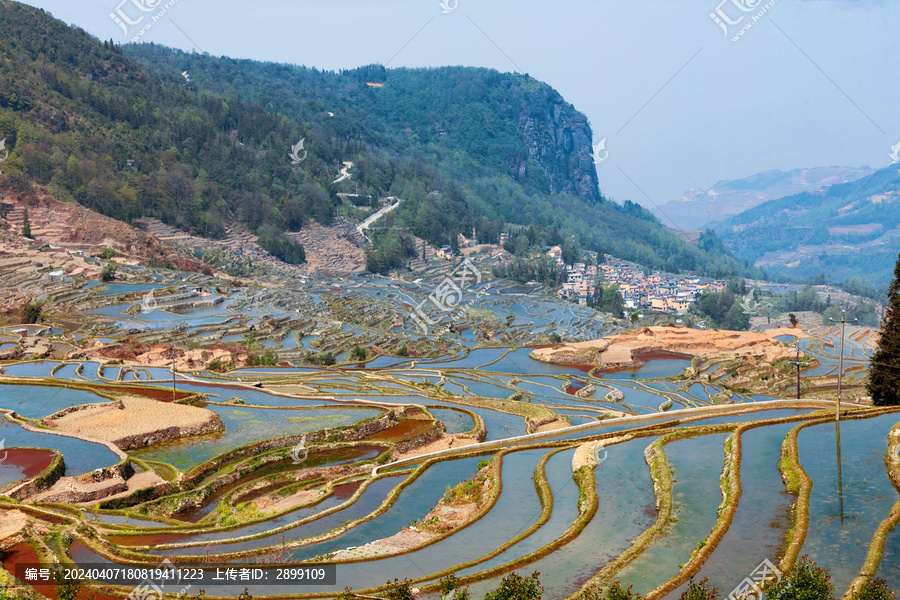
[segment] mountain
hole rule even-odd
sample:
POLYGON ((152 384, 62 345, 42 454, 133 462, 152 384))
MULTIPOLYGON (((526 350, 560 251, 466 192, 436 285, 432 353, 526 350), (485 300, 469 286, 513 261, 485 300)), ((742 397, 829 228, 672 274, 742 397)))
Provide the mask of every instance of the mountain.
POLYGON ((771 200, 712 225, 724 243, 740 257, 774 275, 809 277, 822 274, 830 281, 840 281, 850 277, 861 277, 879 286, 890 280, 900 246, 900 166, 891 165, 856 181, 832 185, 822 189, 771 200))
POLYGON ((818 167, 807 169, 797 169, 790 171, 770 170, 741 179, 720 181, 707 190, 693 189, 687 191, 680 197, 665 204, 653 212, 662 218, 668 217, 683 230, 697 230, 706 228, 710 222, 723 220, 767 201, 804 192, 812 192, 833 185, 857 180, 871 174, 874 170, 867 167, 818 167))
POLYGON ((260 237, 260 245, 288 262, 303 262, 305 251, 288 233, 336 219, 360 221, 382 204, 379 199, 395 195, 404 202, 369 230, 378 270, 404 265, 420 237, 433 245, 456 244, 460 232, 486 242, 499 242, 500 232, 528 226, 530 242, 537 245, 573 240, 582 247, 668 270, 691 269, 722 277, 739 272, 741 265, 711 233, 692 244, 684 242, 638 205, 610 203, 600 193, 591 154, 592 134, 586 118, 549 86, 530 77, 475 68, 389 69, 376 65, 335 73, 304 67, 189 54, 155 45, 115 46, 58 21, 44 11, 13 2, 1 2, 0 15, 0 135, 10 153, 2 168, 4 182, 17 190, 29 184, 44 185, 57 200, 76 201, 103 214, 130 223, 149 216, 193 234, 215 238, 236 224, 260 237))
POLYGON ((686 243, 662 225, 656 217, 635 203, 611 203, 599 192, 592 154, 592 133, 585 117, 551 87, 528 76, 478 68, 386 69, 378 64, 333 74, 304 66, 218 58, 145 44, 125 46, 125 52, 165 79, 176 80, 187 71, 196 87, 257 105, 303 123, 318 134, 348 146, 344 159, 354 162, 354 179, 342 182, 340 192, 398 196, 406 200, 387 221, 435 245, 456 244, 456 233, 469 234, 474 227, 478 241, 497 242, 501 232, 517 225, 541 228, 537 238, 546 245, 574 235, 584 248, 623 257, 658 269, 695 270, 718 276, 739 273, 741 265, 710 232, 696 243, 686 243))

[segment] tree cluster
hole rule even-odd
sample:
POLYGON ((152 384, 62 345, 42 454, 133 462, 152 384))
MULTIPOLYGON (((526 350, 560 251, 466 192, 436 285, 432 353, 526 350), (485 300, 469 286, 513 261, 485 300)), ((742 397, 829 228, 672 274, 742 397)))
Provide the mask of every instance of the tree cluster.
POLYGON ((867 391, 876 406, 883 406, 900 405, 900 255, 898 255, 894 273, 894 278, 888 289, 887 305, 879 333, 879 344, 871 359, 870 372, 866 386, 867 391))

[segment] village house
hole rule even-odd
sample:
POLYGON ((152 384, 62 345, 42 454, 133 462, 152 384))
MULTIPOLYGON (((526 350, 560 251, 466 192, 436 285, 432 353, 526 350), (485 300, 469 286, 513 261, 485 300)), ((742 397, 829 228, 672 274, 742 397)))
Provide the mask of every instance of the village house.
MULTIPOLYGON (((661 273, 650 273, 646 275, 643 269, 638 266, 609 257, 605 263, 598 266, 576 263, 566 266, 567 280, 559 291, 561 297, 570 298, 577 297, 581 303, 592 296, 596 282, 606 287, 616 285, 623 299, 625 307, 629 309, 646 309, 667 313, 684 314, 699 297, 703 290, 720 291, 725 290, 726 282, 692 276, 661 273)), ((545 249, 548 253, 559 246, 545 249)))

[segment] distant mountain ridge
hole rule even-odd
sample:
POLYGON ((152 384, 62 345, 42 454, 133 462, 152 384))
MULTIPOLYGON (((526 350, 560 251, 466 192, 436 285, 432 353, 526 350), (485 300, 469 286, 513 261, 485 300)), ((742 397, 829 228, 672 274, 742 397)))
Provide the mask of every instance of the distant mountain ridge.
POLYGON ((763 269, 771 276, 783 275, 805 277, 822 274, 830 281, 840 281, 854 276, 863 278, 876 285, 885 284, 890 280, 900 247, 900 165, 890 165, 857 180, 767 201, 741 213, 711 225, 725 244, 740 257, 763 269))
POLYGON ((775 169, 759 173, 738 180, 722 180, 707 190, 691 189, 678 198, 653 211, 669 225, 668 217, 680 228, 686 230, 704 229, 711 222, 720 221, 771 200, 804 192, 811 192, 833 185, 857 180, 872 174, 874 170, 868 167, 838 167, 795 169, 787 172, 775 169))

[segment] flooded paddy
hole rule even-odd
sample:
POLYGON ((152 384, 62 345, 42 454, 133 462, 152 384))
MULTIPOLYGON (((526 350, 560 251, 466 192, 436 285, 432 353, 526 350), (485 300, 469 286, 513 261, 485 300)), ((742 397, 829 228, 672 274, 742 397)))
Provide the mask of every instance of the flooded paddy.
MULTIPOLYGON (((782 539, 790 524, 791 517, 790 512, 794 497, 786 492, 778 468, 781 444, 784 437, 796 424, 788 423, 747 430, 741 437, 742 453, 741 470, 742 492, 732 524, 710 557, 701 568, 695 579, 710 578, 709 583, 720 590, 733 590, 743 579, 736 574, 750 574, 765 557, 772 560, 777 556, 782 539)), ((685 583, 669 594, 666 598, 678 598, 687 587, 685 583)))
MULTIPOLYGON (((300 548, 291 552, 291 558, 298 561, 307 560, 316 556, 351 546, 359 546, 378 539, 392 535, 427 514, 442 496, 447 485, 455 485, 473 474, 477 468, 477 459, 470 458, 442 462, 435 465, 401 491, 400 495, 391 507, 383 514, 359 525, 334 539, 300 548)), ((372 573, 379 573, 376 568, 372 573)))
MULTIPOLYGON (((565 598, 623 553, 657 520, 657 500, 644 452, 662 429, 604 447, 593 470, 598 509, 579 533, 559 546, 555 543, 579 517, 579 491, 571 468, 577 445, 604 436, 628 435, 650 425, 677 429, 698 425, 732 425, 788 417, 808 417, 817 408, 773 405, 753 413, 735 414, 735 410, 795 394, 795 387, 759 386, 761 376, 738 361, 699 362, 695 375, 684 374, 691 361, 669 354, 643 355, 641 368, 601 373, 589 365, 553 365, 531 359, 532 348, 550 343, 551 335, 578 342, 618 332, 623 326, 587 308, 558 301, 529 286, 483 283, 465 293, 470 312, 452 317, 432 314, 438 323, 423 335, 408 314, 443 278, 437 271, 416 284, 366 276, 287 288, 252 286, 240 288, 192 275, 191 286, 158 269, 139 282, 79 288, 90 323, 65 325, 74 334, 50 333, 52 341, 72 348, 66 362, 45 360, 5 364, 0 406, 34 420, 72 406, 108 401, 86 390, 36 385, 42 379, 64 385, 96 381, 113 396, 129 392, 126 383, 151 386, 166 401, 174 375, 167 364, 78 354, 96 344, 177 347, 180 361, 174 377, 179 395, 202 394, 195 402, 222 417, 226 430, 128 450, 130 457, 172 465, 184 474, 199 464, 252 444, 336 427, 349 432, 362 421, 396 410, 400 422, 353 445, 306 456, 302 465, 261 463, 235 481, 228 476, 239 462, 257 460, 253 454, 215 464, 196 484, 227 481, 188 510, 175 510, 188 488, 151 500, 137 498, 85 520, 124 529, 101 534, 118 547, 137 550, 148 565, 168 556, 197 561, 207 556, 238 567, 273 558, 302 562, 391 537, 430 513, 449 489, 474 475, 481 462, 510 447, 503 458, 498 501, 483 516, 430 545, 408 549, 408 553, 339 565, 338 587, 306 586, 299 593, 337 594, 347 585, 358 590, 382 586, 388 579, 408 577, 427 587, 443 569, 478 580, 470 585, 475 597, 494 587, 513 562, 554 544, 547 554, 516 567, 520 573, 540 570, 546 598, 565 598), (398 451, 397 446, 434 426, 414 405, 426 408, 445 429, 432 446, 398 451), (261 359, 252 364, 209 365, 200 352, 232 347, 261 359), (477 426, 469 412, 484 422, 487 449, 452 447, 446 437, 469 433, 477 426), (450 455, 427 466, 389 462, 450 447, 450 455), (544 523, 534 478, 546 479, 553 505, 544 523), (675 423, 684 408, 725 408, 692 423, 675 423), (301 498, 296 505, 274 512, 268 503, 283 493, 301 498), (327 473, 304 488, 294 477, 306 468, 327 473), (372 462, 384 451, 388 474, 372 477, 372 462), (211 305, 191 305, 197 287, 208 290, 211 305), (544 431, 520 448, 502 440, 544 431), (144 312, 140 302, 152 290, 160 305, 144 312), (573 431, 558 417, 595 426, 573 431), (322 537, 350 523, 356 524, 326 540, 322 537), (613 418, 646 414, 646 421, 613 418)), ((812 426, 800 434, 800 460, 814 482, 810 505, 810 529, 802 551, 830 569, 839 594, 858 572, 874 532, 897 498, 885 468, 886 433, 900 418, 896 413, 842 422, 843 494, 838 493, 833 423, 812 426)), ((791 522, 790 503, 778 470, 781 441, 794 424, 765 425, 742 434, 741 495, 732 524, 699 573, 726 594, 764 558, 776 561, 791 522)), ((712 530, 722 498, 719 486, 726 434, 714 433, 671 442, 664 448, 673 473, 674 521, 611 578, 645 593, 673 577, 712 530)), ((32 476, 40 460, 25 465, 23 447, 54 449, 64 454, 67 475, 79 475, 120 462, 107 447, 77 439, 29 431, 2 419, 0 434, 10 458, 0 464, 0 485, 32 476)), ((812 326, 800 346, 817 363, 802 371, 805 397, 829 398, 839 359, 839 329, 812 326), (815 393, 805 393, 815 377, 815 393)), ((844 359, 845 385, 859 385, 867 360, 867 330, 848 326, 844 359)), ((878 574, 891 580, 900 548, 900 535, 890 532, 878 574)), ((68 551, 75 562, 106 562, 78 541, 68 551)), ((253 596, 285 593, 283 586, 253 586, 253 596)), ((216 588, 216 593, 238 595, 242 586, 216 588)), ((156 464, 159 475, 173 474, 156 464)))
MULTIPOLYGON (((595 516, 577 538, 549 555, 529 565, 525 572, 539 571, 548 597, 561 598, 578 590, 593 574, 626 549, 632 540, 654 523, 657 513, 650 474, 643 457, 644 449, 657 438, 647 437, 609 446, 595 471, 598 510, 595 516)), ((500 576, 472 585, 476 597, 499 584, 500 576)))
POLYGON ((318 537, 340 526, 364 517, 375 511, 385 500, 390 492, 405 479, 405 475, 394 475, 384 477, 369 484, 356 501, 343 509, 301 525, 250 540, 231 543, 216 543, 222 540, 255 535, 305 519, 348 502, 363 482, 346 483, 335 487, 334 494, 314 507, 291 513, 289 520, 278 526, 281 520, 274 519, 264 524, 255 525, 217 534, 200 534, 184 536, 173 536, 163 539, 158 543, 192 543, 192 546, 151 550, 151 553, 159 555, 200 556, 208 550, 216 553, 252 551, 268 547, 277 548, 282 542, 291 543, 318 537))
POLYGON ((835 423, 812 426, 801 431, 798 440, 801 463, 813 482, 813 488, 810 498, 810 526, 802 550, 821 565, 830 569, 836 594, 843 594, 860 570, 868 552, 868 542, 883 519, 887 518, 897 500, 897 493, 884 468, 888 432, 900 419, 893 414, 865 419, 841 421, 839 429, 841 456, 838 461, 835 423))
POLYGON ((38 419, 72 406, 109 401, 108 399, 86 391, 46 385, 39 386, 33 385, 0 385, 0 408, 12 410, 21 416, 31 419, 38 419))
MULTIPOLYGON (((19 447, 44 448, 58 451, 63 455, 67 474, 73 475, 82 474, 101 468, 111 466, 118 462, 118 456, 104 445, 85 441, 79 439, 26 430, 18 425, 0 418, 0 440, 4 441, 6 450, 19 447)), ((4 451, 0 449, 0 457, 4 451)))
POLYGON ((55 454, 47 450, 24 448, 15 448, 0 452, 0 457, 5 458, 0 464, 0 489, 8 484, 20 479, 34 477, 50 466, 55 454))
POLYGON ((676 575, 698 544, 707 537, 716 521, 717 511, 722 498, 719 488, 719 477, 723 464, 723 445, 727 436, 723 434, 713 434, 672 442, 663 447, 673 470, 673 514, 677 520, 672 524, 636 559, 614 577, 624 585, 633 585, 635 592, 642 595, 646 594, 659 584, 676 575))
POLYGON ((571 474, 571 466, 574 450, 566 450, 555 454, 548 460, 545 471, 550 488, 554 507, 549 520, 531 535, 493 558, 477 565, 457 572, 460 577, 488 569, 517 560, 561 537, 578 516, 578 504, 579 490, 571 474))
POLYGON ((139 458, 168 463, 183 470, 234 448, 271 438, 306 433, 321 429, 351 424, 363 419, 379 415, 381 411, 373 409, 342 407, 338 408, 296 409, 271 409, 209 405, 209 409, 217 413, 225 423, 226 431, 170 441, 136 451, 134 455, 139 458))

